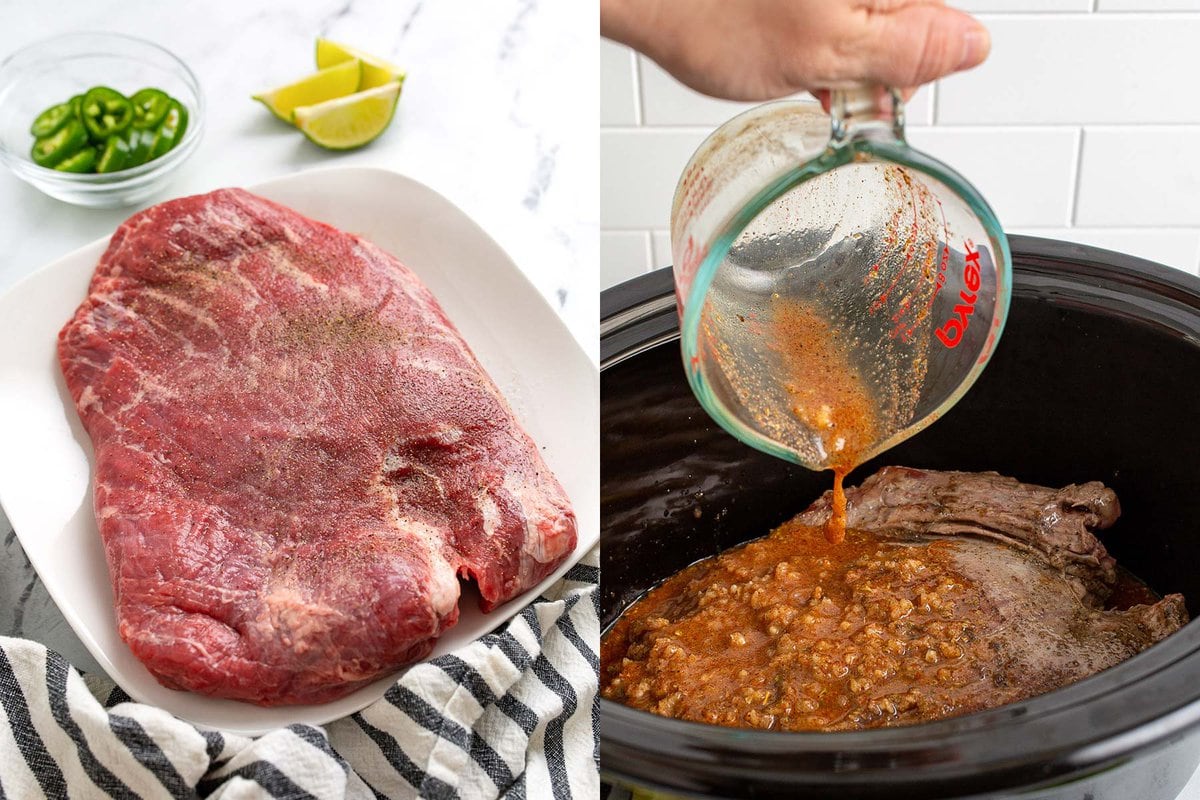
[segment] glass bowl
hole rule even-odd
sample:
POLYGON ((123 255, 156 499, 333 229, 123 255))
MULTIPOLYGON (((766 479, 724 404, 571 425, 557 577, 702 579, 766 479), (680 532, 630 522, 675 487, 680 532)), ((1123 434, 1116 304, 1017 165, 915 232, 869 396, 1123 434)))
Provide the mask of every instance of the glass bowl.
POLYGON ((121 34, 84 32, 58 36, 28 45, 0 61, 0 161, 20 178, 50 196, 72 204, 93 207, 113 207, 138 203, 158 192, 198 147, 204 128, 204 99, 197 77, 178 57, 151 42, 121 34), (128 95, 144 87, 158 87, 180 101, 188 111, 188 126, 181 142, 163 156, 136 167, 108 174, 78 174, 62 172, 36 165, 29 156, 34 140, 28 129, 41 110, 97 85, 106 85, 128 95))

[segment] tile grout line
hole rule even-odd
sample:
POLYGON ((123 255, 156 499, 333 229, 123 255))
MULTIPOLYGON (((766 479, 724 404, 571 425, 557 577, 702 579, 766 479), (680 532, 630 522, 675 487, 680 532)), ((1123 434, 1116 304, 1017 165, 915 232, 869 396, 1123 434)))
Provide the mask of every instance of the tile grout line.
POLYGON ((1085 134, 1085 127, 1079 126, 1075 157, 1073 167, 1074 171, 1067 226, 1071 228, 1077 227, 1077 220, 1081 187, 1082 163, 1085 134))
POLYGON ((641 58, 636 51, 630 49, 630 53, 633 60, 633 75, 635 99, 635 123, 638 128, 645 128, 644 92, 643 89, 643 73, 641 63, 641 58))

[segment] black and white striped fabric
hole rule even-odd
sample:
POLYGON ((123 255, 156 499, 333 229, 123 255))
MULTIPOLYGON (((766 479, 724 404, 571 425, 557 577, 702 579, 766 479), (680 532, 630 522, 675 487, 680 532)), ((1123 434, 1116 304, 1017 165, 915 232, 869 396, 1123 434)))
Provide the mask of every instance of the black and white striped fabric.
POLYGON ((0 798, 64 798, 302 798, 368 800, 379 798, 594 798, 598 796, 598 550, 594 550, 556 585, 501 629, 456 652, 410 669, 377 704, 324 727, 293 725, 256 738, 200 730, 155 707, 133 702, 106 677, 81 675, 55 653, 31 641, 0 637, 0 704, 6 724, 0 724, 0 798))

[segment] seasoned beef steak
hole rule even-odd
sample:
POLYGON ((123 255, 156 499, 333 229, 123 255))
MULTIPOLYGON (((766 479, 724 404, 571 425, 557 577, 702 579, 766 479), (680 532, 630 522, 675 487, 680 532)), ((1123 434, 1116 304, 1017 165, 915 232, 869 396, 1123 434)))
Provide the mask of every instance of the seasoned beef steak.
POLYGON ((428 290, 409 270, 373 245, 242 190, 223 190, 164 203, 133 216, 117 230, 93 277, 89 295, 59 336, 61 370, 95 448, 95 509, 113 581, 120 634, 141 661, 167 686, 265 704, 326 702, 428 653, 439 635, 458 619, 459 575, 476 580, 487 611, 543 579, 573 550, 577 528, 567 498, 499 393, 428 290))

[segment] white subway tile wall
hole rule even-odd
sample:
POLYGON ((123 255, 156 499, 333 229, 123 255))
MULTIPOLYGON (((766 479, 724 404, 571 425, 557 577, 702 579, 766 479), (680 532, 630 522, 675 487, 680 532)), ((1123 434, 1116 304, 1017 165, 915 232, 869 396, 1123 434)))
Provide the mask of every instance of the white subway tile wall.
POLYGON ((1078 128, 1062 127, 951 128, 935 127, 908 130, 908 139, 912 145, 934 155, 968 178, 986 198, 1006 230, 1014 226, 1065 226, 1070 224, 1072 202, 1075 186, 1075 165, 1079 134, 1078 128), (1014 173, 1036 176, 1033 192, 1024 181, 1014 179, 1014 173))
POLYGON ((993 43, 992 54, 979 68, 945 79, 939 85, 937 123, 947 125, 1200 123, 1200 105, 1180 100, 1185 90, 1182 78, 1200 72, 1200 49, 1194 46, 1200 35, 1200 14, 1112 14, 1100 12, 1092 14, 986 16, 993 43))
MULTIPOLYGON (((992 54, 982 67, 923 88, 906 106, 911 143, 954 166, 982 191, 1009 232, 1051 237, 1126 252, 1200 275, 1200 109, 1191 86, 1200 69, 1200 0, 951 0, 950 4, 978 15, 992 33, 992 54)), ((601 222, 602 286, 606 287, 672 262, 668 231, 671 198, 679 175, 696 147, 716 126, 751 105, 709 99, 680 85, 652 61, 606 41, 601 50, 601 222)))
POLYGON ((676 183, 690 157, 709 132, 701 129, 655 128, 630 129, 625 128, 601 129, 601 208, 602 230, 641 230, 669 227, 669 212, 676 183))
POLYGON ((1079 197, 1074 222, 1081 226, 1108 226, 1137 227, 1163 225, 1181 226, 1194 225, 1200 220, 1200 127, 1166 126, 1109 127, 1085 129, 1084 159, 1081 163, 1079 197))
MULTIPOLYGON (((651 233, 647 231, 619 231, 603 230, 600 235, 601 252, 605 255, 601 261, 600 286, 608 287, 632 278, 644 271, 644 265, 656 262, 656 258, 651 249, 651 233)), ((670 247, 668 238, 665 251, 668 260, 664 263, 670 263, 670 247)))
POLYGON ((640 105, 634 51, 602 39, 600 50, 601 94, 600 121, 602 126, 634 126, 640 122, 640 105))

